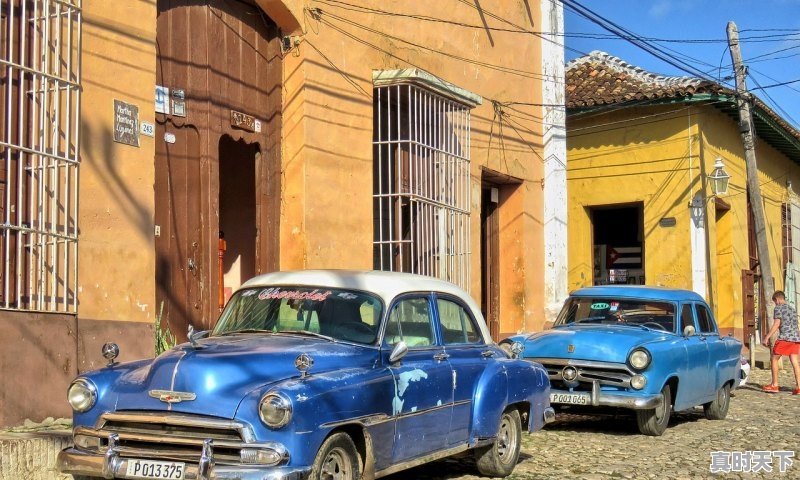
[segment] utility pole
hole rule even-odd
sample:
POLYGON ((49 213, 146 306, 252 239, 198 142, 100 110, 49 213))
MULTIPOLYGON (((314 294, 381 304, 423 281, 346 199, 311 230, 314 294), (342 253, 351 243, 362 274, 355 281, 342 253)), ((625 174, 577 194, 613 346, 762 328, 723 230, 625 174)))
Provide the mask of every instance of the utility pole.
MULTIPOLYGON (((743 64, 740 48, 738 28, 732 20, 727 26, 728 43, 734 68, 740 123, 740 130, 745 152, 746 170, 748 193, 755 223, 755 231, 758 257, 761 276, 761 286, 764 293, 764 297, 767 302, 771 299, 774 292, 774 285, 769 255, 766 225, 764 210, 760 188, 754 143, 754 128, 751 109, 751 95, 747 92, 746 81, 746 68, 743 64)), ((773 321, 772 315, 767 314, 768 329, 772 327, 773 321)))

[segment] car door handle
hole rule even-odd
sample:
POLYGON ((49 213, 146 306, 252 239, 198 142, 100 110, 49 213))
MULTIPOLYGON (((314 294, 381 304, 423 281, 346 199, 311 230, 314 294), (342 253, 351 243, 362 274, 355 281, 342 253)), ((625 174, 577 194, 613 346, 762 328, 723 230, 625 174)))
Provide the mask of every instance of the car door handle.
POLYGON ((489 358, 494 356, 494 351, 492 350, 486 350, 481 353, 481 356, 485 358, 489 358))
POLYGON ((440 362, 448 359, 449 357, 450 356, 446 353, 442 352, 442 353, 435 354, 433 357, 435 360, 440 361, 440 362))
POLYGON ((700 340, 703 341, 707 341, 707 337, 705 336, 700 336, 700 340))

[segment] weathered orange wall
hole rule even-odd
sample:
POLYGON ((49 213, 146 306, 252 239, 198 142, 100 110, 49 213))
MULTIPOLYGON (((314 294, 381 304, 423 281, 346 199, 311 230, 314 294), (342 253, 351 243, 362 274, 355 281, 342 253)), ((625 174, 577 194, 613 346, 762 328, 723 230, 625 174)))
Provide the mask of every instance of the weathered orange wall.
POLYGON ((114 98, 139 106, 139 120, 154 123, 154 111, 156 7, 154 1, 126 2, 84 1, 82 70, 83 86, 81 121, 81 155, 79 205, 79 238, 78 315, 83 320, 122 320, 151 323, 156 315, 153 230, 154 138, 141 135, 139 148, 113 142, 114 98))
POLYGON ((489 13, 529 30, 537 30, 540 6, 525 2, 496 2, 486 6, 488 13, 456 0, 432 3, 400 0, 388 2, 362 2, 372 8, 406 14, 438 17, 479 28, 396 16, 372 14, 341 9, 326 3, 311 3, 308 7, 321 9, 305 14, 305 34, 297 38, 301 43, 284 58, 283 216, 281 220, 281 268, 372 268, 372 70, 417 67, 483 97, 483 104, 472 111, 471 130, 472 221, 471 294, 480 299, 480 182, 482 166, 523 180, 512 200, 501 206, 501 283, 520 292, 504 291, 500 312, 502 332, 540 327, 543 311, 543 269, 541 125, 541 107, 515 105, 496 116, 492 100, 503 102, 541 103, 541 40, 533 34, 484 29, 480 27, 513 29, 489 13))

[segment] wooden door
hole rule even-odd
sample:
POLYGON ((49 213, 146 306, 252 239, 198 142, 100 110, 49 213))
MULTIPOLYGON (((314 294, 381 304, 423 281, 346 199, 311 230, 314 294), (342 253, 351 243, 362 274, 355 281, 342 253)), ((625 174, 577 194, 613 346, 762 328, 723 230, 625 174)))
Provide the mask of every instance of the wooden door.
POLYGON ((158 0, 156 84, 166 89, 166 111, 156 114, 156 168, 155 197, 157 300, 163 319, 182 340, 189 324, 201 329, 212 328, 218 315, 220 202, 220 141, 225 135, 235 142, 241 141, 258 151, 255 182, 256 186, 257 273, 275 270, 278 264, 281 80, 280 42, 278 28, 251 0, 158 0))
POLYGON ((755 326, 755 276, 753 270, 742 270, 742 297, 743 305, 742 309, 743 313, 743 341, 750 349, 750 335, 754 332, 755 326))
POLYGON ((499 306, 500 299, 499 288, 499 216, 498 201, 499 189, 495 186, 484 186, 482 191, 481 228, 482 239, 481 246, 482 260, 481 264, 482 272, 482 312, 488 324, 491 336, 495 341, 499 341, 500 331, 499 306))

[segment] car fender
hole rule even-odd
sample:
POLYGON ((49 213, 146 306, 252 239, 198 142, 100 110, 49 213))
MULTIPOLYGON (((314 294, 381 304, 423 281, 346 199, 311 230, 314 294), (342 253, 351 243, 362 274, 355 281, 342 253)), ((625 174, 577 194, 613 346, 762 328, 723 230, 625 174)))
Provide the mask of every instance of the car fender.
POLYGON ((473 397, 471 442, 486 438, 490 438, 496 435, 501 415, 508 404, 507 398, 508 394, 508 380, 505 362, 501 360, 493 363, 485 369, 481 377, 477 383, 473 397))
POLYGON ((496 435, 501 416, 509 404, 526 403, 530 406, 529 431, 533 432, 543 426, 543 413, 545 408, 549 407, 549 397, 550 385, 544 368, 538 363, 506 358, 497 361, 485 370, 476 387, 474 397, 472 441, 496 435))
POLYGON ((243 399, 237 411, 236 417, 251 424, 257 438, 273 440, 282 443, 290 453, 290 465, 310 465, 325 438, 335 429, 349 425, 356 425, 366 429, 372 441, 377 460, 390 456, 393 443, 394 423, 391 410, 394 381, 390 371, 384 368, 369 369, 353 368, 313 374, 303 379, 297 377, 268 385, 253 391, 243 399), (285 427, 274 430, 266 426, 260 419, 258 412, 260 400, 267 392, 278 392, 289 398, 292 404, 292 419, 285 427))
POLYGON ((91 381, 97 389, 97 403, 85 413, 73 412, 73 425, 78 426, 94 427, 102 413, 116 410, 118 392, 139 381, 147 374, 149 363, 150 365, 153 359, 140 360, 122 363, 116 363, 88 373, 80 375, 76 378, 85 378, 91 381))

